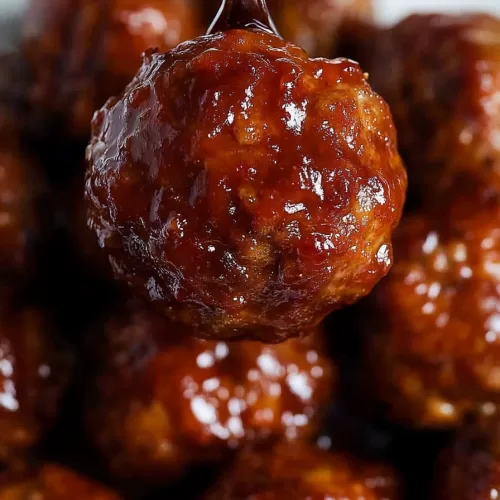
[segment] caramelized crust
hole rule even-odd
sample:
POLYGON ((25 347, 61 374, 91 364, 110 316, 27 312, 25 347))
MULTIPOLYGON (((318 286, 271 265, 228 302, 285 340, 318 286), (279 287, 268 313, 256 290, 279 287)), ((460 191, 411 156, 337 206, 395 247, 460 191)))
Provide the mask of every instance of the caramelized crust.
POLYGON ((96 351, 101 355, 94 399, 90 400, 88 415, 89 433, 108 461, 113 472, 122 477, 158 481, 179 474, 191 463, 219 460, 230 451, 250 442, 262 442, 281 437, 292 440, 313 434, 317 429, 323 411, 331 400, 336 373, 324 354, 319 333, 308 340, 292 340, 277 346, 268 346, 252 342, 225 343, 187 339, 170 324, 138 307, 118 312, 107 321, 105 328, 106 347, 97 338, 96 351), (157 337, 170 339, 164 344, 154 341, 157 337))
POLYGON ((302 50, 269 34, 254 31, 232 30, 182 44, 168 54, 147 53, 140 72, 122 96, 111 100, 94 116, 92 141, 88 149, 87 194, 90 224, 113 265, 115 276, 142 294, 170 319, 189 326, 194 334, 211 339, 254 338, 276 343, 317 325, 331 311, 366 296, 392 265, 391 234, 400 217, 406 189, 406 173, 397 152, 396 136, 388 106, 370 89, 356 63, 346 60, 309 60, 302 50))

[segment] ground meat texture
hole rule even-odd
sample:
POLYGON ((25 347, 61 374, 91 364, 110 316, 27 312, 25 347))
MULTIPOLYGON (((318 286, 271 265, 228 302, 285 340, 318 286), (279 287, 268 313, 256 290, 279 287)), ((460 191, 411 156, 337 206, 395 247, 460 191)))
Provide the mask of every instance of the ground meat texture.
POLYGON ((22 152, 17 131, 0 119, 0 275, 6 278, 18 278, 25 275, 34 270, 34 257, 35 245, 41 231, 41 209, 39 205, 44 189, 32 163, 22 152))
POLYGON ((53 464, 45 464, 32 473, 21 474, 17 473, 11 474, 5 473, 0 478, 0 500, 66 500, 70 498, 76 500, 120 500, 119 496, 106 488, 59 465, 53 464))
POLYGON ((500 19, 486 15, 413 15, 392 28, 367 36, 366 30, 358 31, 359 45, 355 52, 364 68, 370 75, 370 83, 389 103, 396 123, 401 152, 408 169, 411 188, 425 200, 452 186, 458 174, 464 174, 471 180, 500 188, 500 103, 498 96, 500 89, 500 19))
POLYGON ((435 490, 431 500, 490 500, 498 498, 500 490, 500 429, 497 424, 490 427, 479 429, 469 429, 462 431, 454 444, 447 450, 443 452, 438 464, 435 476, 435 490))
POLYGON ((198 7, 188 0, 31 0, 24 27, 24 50, 30 66, 29 87, 29 99, 32 109, 34 122, 46 130, 48 117, 65 126, 65 132, 88 140, 93 112, 104 104, 108 98, 121 92, 134 76, 141 63, 141 52, 153 46, 167 51, 181 42, 203 33, 204 27, 199 19, 198 7))
POLYGON ((33 307, 17 304, 17 300, 8 297, 8 293, 2 290, 0 308, 0 459, 8 461, 37 444, 49 427, 54 423, 60 405, 60 401, 69 379, 71 364, 71 357, 67 349, 61 343, 43 312, 33 307))
POLYGON ((102 334, 97 336, 95 348, 102 360, 93 364, 98 367, 97 380, 92 382, 87 419, 89 434, 109 463, 112 472, 121 477, 159 483, 180 474, 191 464, 218 461, 234 450, 250 442, 265 442, 280 438, 292 440, 312 435, 318 428, 323 413, 333 397, 336 372, 324 352, 319 333, 306 340, 291 340, 277 346, 248 342, 228 343, 186 339, 171 325, 140 307, 119 311, 105 324, 107 346, 102 346, 102 334), (170 339, 166 344, 156 343, 155 338, 164 338, 167 332, 170 339))
POLYGON ((111 100, 94 116, 92 141, 88 149, 89 164, 86 187, 90 223, 104 251, 110 256, 115 276, 143 295, 172 320, 187 325, 194 334, 211 339, 250 338, 274 342, 293 337, 318 324, 329 312, 364 297, 388 271, 392 262, 391 234, 399 219, 405 195, 406 173, 397 152, 396 135, 387 104, 371 90, 357 64, 347 60, 309 60, 303 51, 265 32, 232 29, 183 44, 167 54, 148 53, 137 76, 121 97, 111 100))
POLYGON ((378 380, 380 398, 388 404, 392 417, 412 426, 446 427, 459 425, 467 413, 491 415, 500 401, 500 297, 499 274, 500 252, 500 198, 496 192, 475 191, 470 185, 464 184, 451 195, 418 211, 403 221, 394 238, 395 264, 387 279, 382 282, 370 299, 372 310, 366 312, 366 332, 370 350, 367 376, 369 380, 378 380))
POLYGON ((293 443, 289 444, 279 444, 268 450, 257 450, 244 453, 220 480, 218 485, 205 499, 210 500, 275 500, 287 498, 292 500, 332 498, 346 500, 393 500, 398 499, 396 479, 393 472, 388 468, 382 465, 363 463, 343 453, 328 453, 306 443, 293 443))

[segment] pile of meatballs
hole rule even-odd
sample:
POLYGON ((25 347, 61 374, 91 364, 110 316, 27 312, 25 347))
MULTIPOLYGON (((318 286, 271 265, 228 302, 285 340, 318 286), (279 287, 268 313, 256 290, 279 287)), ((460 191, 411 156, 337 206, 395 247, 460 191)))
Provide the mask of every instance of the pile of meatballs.
POLYGON ((17 49, 0 54, 0 453, 0 500, 321 500, 497 500, 500 494, 500 19, 484 14, 418 14, 390 27, 378 27, 370 0, 30 0, 22 17, 17 49))

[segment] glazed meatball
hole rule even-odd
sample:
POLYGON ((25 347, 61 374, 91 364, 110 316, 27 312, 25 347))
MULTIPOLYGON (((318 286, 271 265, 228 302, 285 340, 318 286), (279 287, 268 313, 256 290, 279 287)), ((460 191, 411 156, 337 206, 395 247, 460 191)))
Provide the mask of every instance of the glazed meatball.
POLYGON ((17 298, 11 297, 9 291, 2 290, 0 302, 0 460, 9 460, 27 449, 36 445, 43 436, 45 431, 53 424, 58 412, 61 397, 69 379, 71 364, 71 357, 67 349, 55 335, 54 329, 42 311, 34 307, 18 304, 17 298))
POLYGON ((18 133, 8 120, 0 119, 0 275, 4 278, 19 278, 34 270, 34 264, 35 244, 41 232, 41 222, 39 202, 43 196, 44 188, 30 159, 22 152, 18 133))
POLYGON ((86 139, 89 135, 92 116, 95 110, 102 106, 108 98, 121 92, 134 76, 141 63, 141 52, 153 46, 167 51, 179 43, 202 33, 203 27, 197 10, 190 0, 31 0, 25 24, 25 34, 24 48, 30 67, 30 75, 28 79, 30 103, 33 111, 33 118, 46 128, 47 117, 54 117, 58 120, 62 120, 67 132, 86 139))
POLYGON ((306 340, 291 340, 275 347, 247 341, 238 343, 210 342, 186 338, 162 318, 153 316, 141 306, 129 306, 129 310, 119 310, 105 324, 106 347, 97 338, 96 351, 101 355, 96 382, 91 382, 97 391, 89 400, 88 427, 90 435, 109 462, 111 470, 118 476, 154 482, 180 474, 189 464, 220 460, 232 449, 236 449, 249 442, 262 442, 281 437, 292 440, 309 436, 317 430, 323 411, 331 400, 336 373, 324 353, 319 333, 306 340), (156 339, 168 337, 168 343, 157 343, 156 339))
POLYGON ((424 200, 450 188, 458 175, 464 175, 472 181, 500 188, 500 148, 498 142, 500 131, 500 102, 497 97, 500 90, 500 19, 485 15, 413 15, 390 29, 366 37, 366 29, 359 32, 360 46, 352 56, 359 57, 364 68, 370 75, 370 83, 389 103, 396 123, 402 156, 408 167, 411 188, 424 200))
POLYGON ((61 466, 53 464, 46 464, 31 473, 15 474, 4 473, 0 478, 0 500, 66 500, 70 498, 76 500, 119 500, 119 496, 106 488, 61 466))
POLYGON ((343 453, 328 453, 305 443, 281 443, 268 450, 243 453, 220 481, 219 485, 205 498, 212 500, 241 500, 260 499, 265 500, 319 498, 332 498, 346 500, 394 500, 398 498, 396 480, 393 472, 385 466, 361 462, 343 453))
POLYGON ((392 417, 410 425, 444 427, 458 425, 468 413, 491 415, 500 401, 500 294, 499 277, 500 249, 500 198, 496 192, 487 193, 464 184, 450 195, 404 219, 394 238, 395 264, 389 276, 374 292, 370 311, 366 313, 366 332, 371 352, 368 367, 368 379, 378 379, 380 398, 387 403, 392 417))
POLYGON ((467 430, 461 434, 451 448, 443 453, 438 466, 435 481, 435 492, 431 499, 436 500, 490 500, 498 498, 500 490, 500 428, 497 424, 491 428, 467 430))
POLYGON ((318 324, 329 312, 365 296, 388 271, 392 262, 391 234, 399 220, 405 196, 406 174, 397 151, 396 134, 387 104, 371 90, 357 64, 347 60, 310 60, 302 50, 264 31, 235 29, 195 39, 164 55, 149 51, 138 74, 122 96, 111 100, 94 116, 92 141, 88 149, 89 164, 86 187, 90 225, 111 262, 115 276, 143 295, 171 320, 187 325, 191 333, 211 339, 250 338, 274 342, 293 337, 318 324))

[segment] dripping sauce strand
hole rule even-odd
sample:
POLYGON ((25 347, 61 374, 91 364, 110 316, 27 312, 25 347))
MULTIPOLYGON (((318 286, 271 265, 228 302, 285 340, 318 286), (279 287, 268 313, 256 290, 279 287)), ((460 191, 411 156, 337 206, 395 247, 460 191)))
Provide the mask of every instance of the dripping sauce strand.
POLYGON ((210 34, 231 29, 256 29, 274 34, 279 36, 277 29, 268 10, 266 0, 223 0, 222 4, 214 20, 206 33, 210 34))

